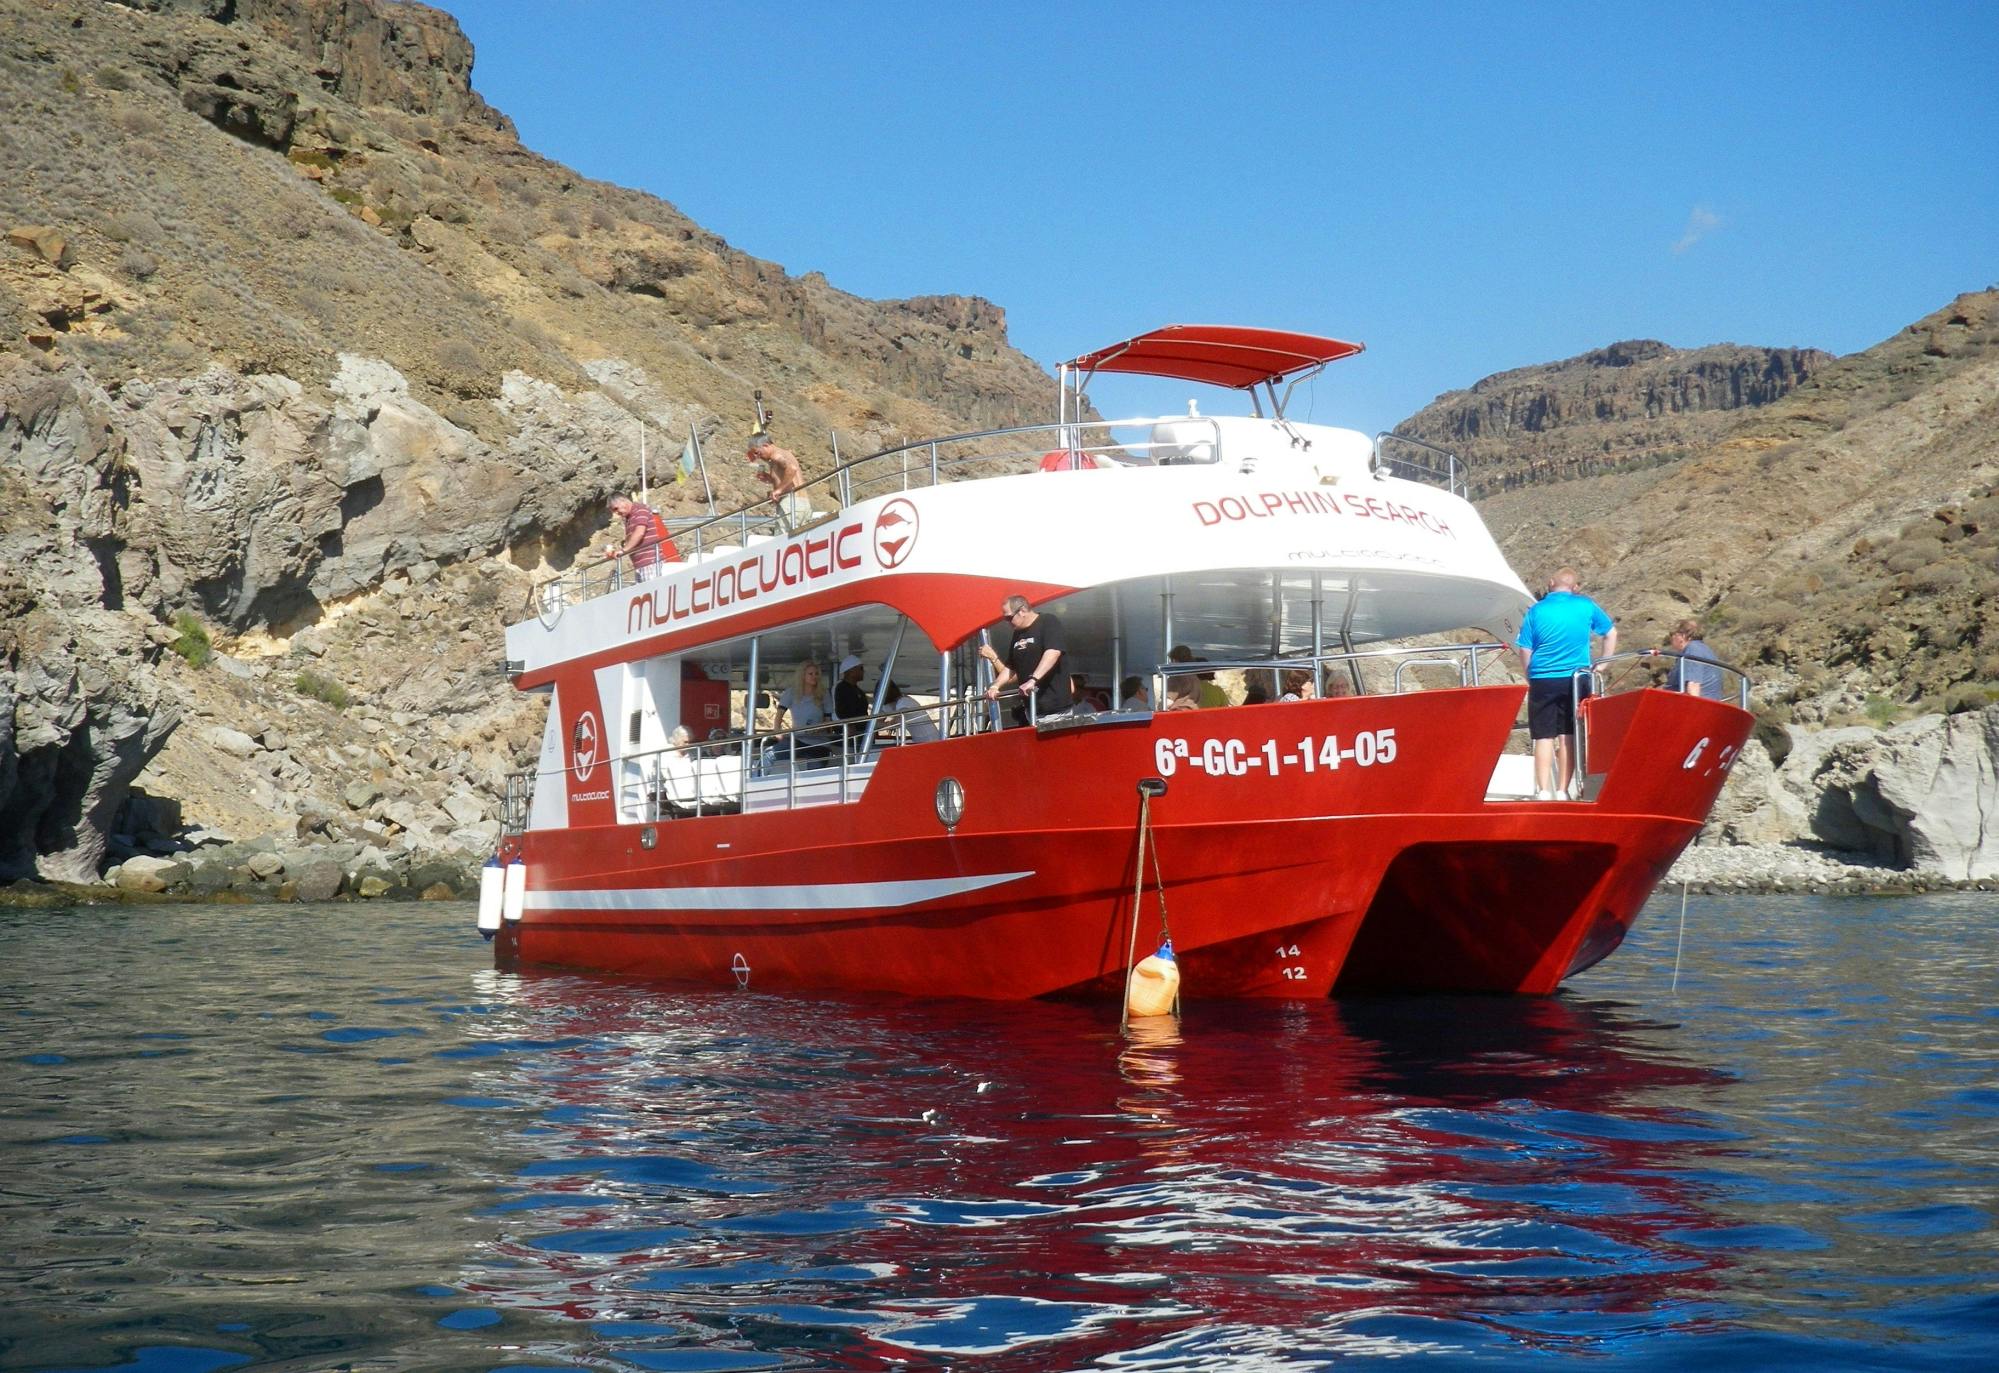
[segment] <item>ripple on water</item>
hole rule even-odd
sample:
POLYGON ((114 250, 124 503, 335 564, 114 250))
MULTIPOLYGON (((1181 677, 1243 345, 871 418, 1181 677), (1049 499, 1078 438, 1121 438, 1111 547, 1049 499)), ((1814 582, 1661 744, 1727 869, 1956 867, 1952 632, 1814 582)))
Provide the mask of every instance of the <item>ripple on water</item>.
POLYGON ((1934 947, 1974 948, 1990 906, 1920 900, 1879 907, 1712 901, 1694 906, 1679 993, 1671 988, 1674 922, 1641 927, 1631 946, 1554 1000, 1439 999, 1190 1007, 1185 1024, 1127 1040, 1103 1007, 781 998, 582 977, 496 975, 461 911, 330 907, 305 936, 264 912, 176 907, 172 924, 66 911, 13 923, 8 967, 36 969, 34 986, 0 980, 0 1062, 12 1062, 0 1221, 8 1240, 0 1334, 10 1367, 202 1373, 254 1362, 290 1367, 1020 1370, 1109 1366, 1179 1372, 1427 1357, 1426 1366, 1544 1363, 1550 1355, 1607 1355, 1649 1367, 1970 1368, 1999 1338, 1995 1299, 1999 1021, 1988 1011, 1990 965, 1936 961, 1934 947))

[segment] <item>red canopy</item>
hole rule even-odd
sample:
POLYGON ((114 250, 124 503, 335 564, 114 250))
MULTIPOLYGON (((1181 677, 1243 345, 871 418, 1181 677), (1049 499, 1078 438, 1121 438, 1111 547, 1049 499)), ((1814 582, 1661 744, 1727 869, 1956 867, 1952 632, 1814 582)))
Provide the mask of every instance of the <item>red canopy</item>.
POLYGON ((1129 373, 1187 380, 1240 389, 1245 389, 1361 352, 1365 345, 1294 332, 1221 325, 1170 325, 1081 356, 1065 365, 1083 372, 1129 373))

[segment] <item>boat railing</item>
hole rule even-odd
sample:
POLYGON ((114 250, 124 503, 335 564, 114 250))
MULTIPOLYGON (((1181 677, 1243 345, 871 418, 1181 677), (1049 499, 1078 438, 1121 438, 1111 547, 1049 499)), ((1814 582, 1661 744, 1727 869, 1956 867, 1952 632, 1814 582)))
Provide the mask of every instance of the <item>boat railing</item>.
MULTIPOLYGON (((1589 698, 1600 698, 1659 686, 1662 673, 1670 681, 1669 663, 1676 661, 1716 670, 1724 683, 1718 699, 1732 698, 1739 709, 1748 710, 1753 681, 1744 669, 1711 658, 1694 656, 1671 650, 1645 649, 1610 655, 1596 660, 1586 669, 1577 669, 1571 676, 1574 739, 1575 775, 1581 779, 1589 777, 1587 717, 1582 707, 1586 685, 1589 698), (1651 670, 1632 674, 1630 668, 1639 664, 1651 670)), ((1677 690, 1692 691, 1695 684, 1689 682, 1677 690)), ((1691 669, 1682 678, 1692 677, 1691 669)))
MULTIPOLYGON (((925 439, 892 446, 838 465, 803 484, 803 501, 787 513, 767 497, 723 514, 668 519, 664 523, 685 563, 734 553, 756 543, 806 531, 838 509, 878 497, 954 482, 1002 476, 1101 468, 1215 464, 1223 461, 1223 426, 1211 417, 1181 415, 1014 426, 925 439), (1172 441, 1152 439, 1155 426, 1171 426, 1172 441), (1147 437, 1120 439, 1117 431, 1142 430, 1147 437)), ((625 555, 605 560, 584 554, 590 559, 529 589, 528 611, 547 617, 569 606, 676 570, 680 564, 666 563, 638 570, 625 555)))
POLYGON ((1390 431, 1382 431, 1375 436, 1370 470, 1443 487, 1453 495, 1468 498, 1470 492, 1465 462, 1455 453, 1419 438, 1390 431), (1400 455, 1391 449, 1414 449, 1413 453, 1400 455))
POLYGON ((537 776, 532 770, 510 774, 506 777, 501 817, 502 833, 519 834, 526 829, 531 810, 537 776))
POLYGON ((1437 669, 1455 674, 1458 686, 1477 686, 1494 664, 1504 661, 1507 646, 1493 641, 1467 644, 1427 645, 1312 653, 1251 660, 1168 662, 1154 669, 1155 700, 1163 705, 1170 695, 1166 683, 1172 679, 1228 671, 1271 675, 1271 701, 1278 700, 1283 693, 1283 678, 1288 672, 1308 672, 1315 695, 1401 694, 1413 690, 1432 689, 1413 676, 1419 669, 1437 669), (1374 665, 1386 670, 1386 681, 1368 682, 1364 669, 1374 665))
POLYGON ((1696 668, 1715 670, 1722 680, 1721 700, 1732 696, 1737 707, 1748 710, 1753 682, 1748 673, 1739 667, 1710 658, 1664 649, 1650 649, 1625 652, 1596 660, 1589 670, 1591 694, 1600 696, 1656 686, 1661 675, 1670 678, 1673 663, 1691 664, 1682 678, 1691 679, 1696 668), (1652 670, 1636 674, 1629 670, 1633 666, 1642 666, 1652 670))
MULTIPOLYGON (((857 800, 883 751, 935 741, 919 738, 915 717, 926 718, 941 739, 983 734, 1004 726, 992 703, 978 695, 784 729, 733 735, 617 755, 608 759, 619 823, 656 822, 675 818, 740 812, 747 801, 751 810, 786 809, 857 800)), ((508 775, 502 814, 503 832, 517 835, 530 827, 534 789, 546 778, 560 779, 574 770, 566 767, 543 772, 523 771, 508 775)), ((1001 695, 1000 707, 1024 700, 1018 691, 1001 695)))

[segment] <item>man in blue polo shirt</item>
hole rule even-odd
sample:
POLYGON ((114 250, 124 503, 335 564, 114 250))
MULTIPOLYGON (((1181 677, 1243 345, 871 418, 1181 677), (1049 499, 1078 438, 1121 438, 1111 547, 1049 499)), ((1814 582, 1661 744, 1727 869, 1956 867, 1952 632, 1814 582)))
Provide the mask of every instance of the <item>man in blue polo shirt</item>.
POLYGON ((1576 673, 1591 666, 1591 637, 1603 636, 1605 657, 1615 654, 1618 634, 1611 619, 1595 602, 1580 594, 1578 573, 1565 565, 1550 578, 1548 594, 1524 616, 1517 640, 1528 682, 1528 718, 1535 759, 1535 800, 1549 800, 1568 795, 1573 764, 1569 742, 1574 730, 1576 699, 1590 694, 1590 678, 1583 676, 1578 692, 1576 673))

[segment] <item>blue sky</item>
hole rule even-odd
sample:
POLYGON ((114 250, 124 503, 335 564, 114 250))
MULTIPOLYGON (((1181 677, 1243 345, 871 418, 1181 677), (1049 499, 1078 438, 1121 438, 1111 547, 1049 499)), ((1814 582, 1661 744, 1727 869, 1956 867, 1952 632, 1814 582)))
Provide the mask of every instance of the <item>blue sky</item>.
MULTIPOLYGON (((739 248, 866 297, 979 294, 1006 308, 1013 343, 1046 365, 1165 322, 1227 322, 1301 329, 1366 342, 1368 353, 1332 367, 1300 403, 1318 420, 1380 429, 1479 377, 1632 338, 1863 349, 1966 291, 1999 284, 1999 3, 1619 6, 1546 4, 674 5, 635 0, 445 0, 477 45, 476 88, 515 120, 527 145, 588 175, 652 191, 739 248)), ((1112 413, 1175 405, 1160 383, 1099 381, 1092 396, 1112 413)))

